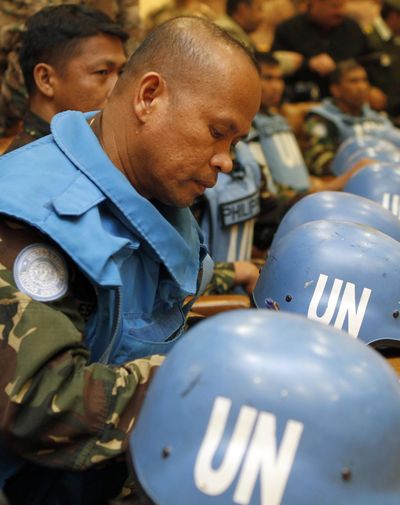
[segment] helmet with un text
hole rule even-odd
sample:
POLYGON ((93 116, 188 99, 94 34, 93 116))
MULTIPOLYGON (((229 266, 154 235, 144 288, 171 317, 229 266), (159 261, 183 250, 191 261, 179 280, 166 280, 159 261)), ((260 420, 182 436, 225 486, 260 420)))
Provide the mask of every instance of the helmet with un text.
POLYGON ((344 191, 350 193, 362 196, 378 203, 388 210, 398 218, 400 218, 400 164, 380 163, 374 163, 361 169, 351 177, 344 188, 344 191))
POLYGON ((140 486, 155 505, 339 505, 398 505, 400 501, 400 437, 395 436, 400 422, 400 389, 396 375, 378 353, 340 331, 298 315, 262 310, 249 309, 219 314, 196 325, 172 349, 151 383, 130 441, 131 457, 140 486))
POLYGON ((355 136, 351 137, 341 144, 332 162, 331 169, 332 173, 337 176, 341 175, 353 167, 356 163, 365 158, 373 160, 399 162, 400 158, 399 150, 392 143, 382 139, 370 136, 355 136))
POLYGON ((325 220, 307 222, 290 231, 274 244, 262 269, 253 294, 253 298, 258 308, 265 308, 277 303, 282 311, 294 312, 347 331, 350 335, 376 347, 400 347, 400 243, 389 236, 373 228, 350 222, 325 220))
POLYGON ((324 220, 338 220, 349 221, 370 226, 390 236, 400 242, 400 221, 390 212, 377 203, 372 201, 367 198, 352 194, 334 191, 323 191, 306 196, 299 201, 286 213, 279 226, 274 236, 273 245, 283 236, 291 230, 300 225, 309 221, 324 220))

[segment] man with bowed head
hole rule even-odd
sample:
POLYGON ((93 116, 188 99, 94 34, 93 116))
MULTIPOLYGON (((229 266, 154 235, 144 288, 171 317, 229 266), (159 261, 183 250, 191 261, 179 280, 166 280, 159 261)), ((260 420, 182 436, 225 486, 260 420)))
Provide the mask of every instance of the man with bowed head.
POLYGON ((0 199, 0 265, 2 335, 0 401, 0 470, 1 484, 12 503, 49 503, 49 495, 58 503, 102 503, 116 494, 126 474, 119 468, 114 473, 116 459, 123 455, 145 387, 154 369, 182 333, 187 310, 183 300, 197 292, 205 250, 200 232, 187 206, 216 182, 219 173, 232 170, 231 147, 247 135, 260 103, 260 80, 257 66, 246 49, 213 24, 198 18, 177 18, 153 30, 131 58, 102 112, 93 115, 69 110, 53 117, 50 135, 1 157, 0 178, 3 190, 0 199), (85 496, 79 490, 89 489, 86 480, 96 483, 85 496), (21 489, 25 493, 21 501, 13 498, 21 489))

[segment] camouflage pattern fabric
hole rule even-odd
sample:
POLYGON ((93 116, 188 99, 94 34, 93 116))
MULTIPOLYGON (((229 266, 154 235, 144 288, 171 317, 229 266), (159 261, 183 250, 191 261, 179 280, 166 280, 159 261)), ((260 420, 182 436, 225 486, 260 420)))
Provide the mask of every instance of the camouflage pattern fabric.
POLYGON ((143 38, 139 14, 138 0, 15 0, 0 0, 0 80, 1 84, 0 95, 0 137, 14 134, 27 109, 27 94, 21 70, 18 61, 18 53, 21 41, 21 35, 24 29, 24 25, 27 18, 46 6, 57 5, 65 3, 76 3, 85 4, 103 10, 113 19, 120 24, 130 37, 127 43, 128 53, 132 52, 143 38))
POLYGON ((60 300, 46 303, 35 301, 17 289, 12 272, 14 260, 21 249, 30 243, 44 240, 36 231, 3 220, 0 224, 0 367, 2 372, 0 378, 0 434, 13 451, 30 461, 55 468, 83 470, 123 454, 127 446, 127 434, 131 431, 148 383, 153 373, 163 360, 162 356, 155 356, 126 363, 121 366, 109 366, 97 363, 88 365, 89 352, 84 343, 85 320, 90 312, 90 297, 78 296, 77 291, 82 291, 85 283, 82 274, 71 272, 68 294, 60 300))
POLYGON ((27 105, 27 94, 24 83, 22 74, 18 62, 18 53, 20 45, 21 37, 26 19, 44 7, 51 5, 57 5, 63 2, 59 0, 2 0, 0 3, 0 80, 1 84, 0 93, 0 136, 4 136, 12 134, 21 120, 25 112, 27 105))
POLYGON ((319 177, 335 175, 330 171, 330 166, 339 145, 339 133, 335 125, 326 119, 316 114, 310 113, 307 117, 304 124, 304 129, 306 138, 305 147, 303 154, 307 165, 311 174, 319 177))
POLYGON ((7 148, 6 152, 10 152, 44 136, 50 134, 50 124, 45 121, 41 118, 29 110, 25 115, 22 125, 22 129, 15 137, 7 148))
POLYGON ((207 286, 203 294, 206 295, 211 295, 226 294, 230 293, 233 288, 235 284, 235 272, 233 263, 227 262, 216 262, 214 265, 214 269, 213 276, 210 282, 207 286))

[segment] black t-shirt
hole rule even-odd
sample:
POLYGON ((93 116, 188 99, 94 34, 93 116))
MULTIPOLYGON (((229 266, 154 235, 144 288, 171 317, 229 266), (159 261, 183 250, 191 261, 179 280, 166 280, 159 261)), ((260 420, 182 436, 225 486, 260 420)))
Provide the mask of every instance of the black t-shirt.
POLYGON ((272 51, 284 50, 297 52, 304 56, 305 60, 299 70, 288 78, 289 83, 300 81, 313 81, 320 86, 322 97, 329 95, 327 78, 320 76, 308 68, 308 60, 312 57, 322 53, 327 53, 337 62, 352 58, 356 59, 371 52, 368 41, 366 37, 356 22, 349 18, 345 17, 340 25, 325 31, 310 18, 308 14, 299 14, 279 24, 276 30, 272 51))

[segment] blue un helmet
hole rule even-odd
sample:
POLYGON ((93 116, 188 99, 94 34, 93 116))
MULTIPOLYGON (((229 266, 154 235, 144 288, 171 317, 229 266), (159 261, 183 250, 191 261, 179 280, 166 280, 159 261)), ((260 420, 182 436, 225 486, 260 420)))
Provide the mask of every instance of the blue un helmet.
POLYGON ((276 243, 261 271, 253 296, 257 308, 265 308, 277 303, 281 310, 303 314, 310 318, 345 330, 353 336, 376 347, 400 346, 400 245, 397 241, 373 228, 354 223, 327 220, 323 221, 312 221, 299 226, 286 234, 276 243))
POLYGON ((297 315, 251 309, 219 314, 200 323, 189 331, 170 352, 150 386, 130 442, 133 465, 138 479, 147 496, 157 505, 398 505, 400 501, 400 437, 396 436, 400 420, 400 390, 396 375, 380 355, 342 332, 297 315))
POLYGON ((344 188, 345 192, 356 194, 368 198, 377 202, 396 216, 400 218, 400 164, 378 163, 366 166, 360 170, 351 177, 344 188))
POLYGON ((362 159, 367 158, 382 161, 391 161, 395 162, 400 161, 400 156, 399 151, 392 143, 382 139, 370 136, 356 136, 351 137, 341 144, 332 162, 331 169, 332 173, 337 176, 341 175, 350 169, 358 162, 362 159))
POLYGON ((279 226, 273 240, 272 249, 280 238, 294 228, 306 222, 324 219, 350 221, 370 226, 375 228, 400 241, 400 221, 390 212, 382 208, 382 206, 366 198, 360 196, 334 191, 324 191, 308 195, 299 201, 286 213, 279 226))

